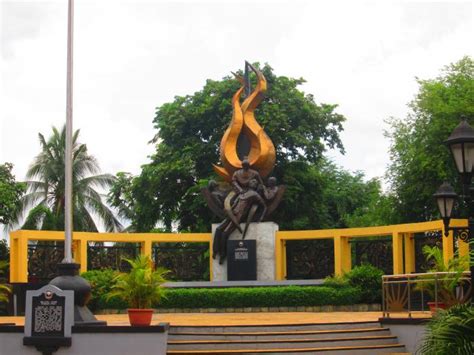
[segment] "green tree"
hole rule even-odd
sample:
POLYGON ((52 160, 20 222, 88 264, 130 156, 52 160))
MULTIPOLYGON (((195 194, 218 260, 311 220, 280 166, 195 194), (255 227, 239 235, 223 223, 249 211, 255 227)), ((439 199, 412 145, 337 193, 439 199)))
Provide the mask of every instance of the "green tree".
MULTIPOLYGON (((21 200, 22 213, 27 213, 22 229, 64 230, 65 168, 64 164, 65 148, 65 126, 61 131, 53 127, 53 134, 47 141, 41 133, 39 136, 41 151, 35 158, 27 172, 27 193, 21 200)), ((107 231, 116 231, 121 229, 121 224, 103 201, 102 196, 96 189, 105 189, 112 185, 115 179, 111 174, 99 174, 100 170, 97 160, 88 153, 87 146, 78 142, 79 129, 73 135, 73 217, 74 231, 98 231, 96 220, 98 220, 104 225, 107 231)), ((19 221, 19 214, 15 220, 19 221)))
POLYGON ((417 95, 409 105, 411 111, 405 119, 389 119, 390 128, 387 134, 391 141, 390 153, 391 157, 391 163, 388 170, 388 177, 391 184, 391 192, 396 198, 394 205, 397 214, 402 222, 414 222, 434 219, 439 216, 432 196, 443 180, 449 180, 453 186, 459 186, 457 181, 458 175, 447 147, 443 144, 463 116, 474 125, 474 61, 469 57, 464 57, 458 62, 445 67, 437 78, 426 80, 417 79, 420 87, 417 95))
MULTIPOLYGON (((159 220, 170 230, 172 222, 178 222, 179 230, 209 230, 211 222, 218 221, 209 210, 199 192, 200 186, 205 185, 210 178, 216 178, 211 166, 219 161, 218 151, 221 138, 230 121, 232 113, 231 98, 240 85, 234 78, 226 77, 220 81, 208 80, 202 90, 191 95, 175 97, 174 101, 158 107, 153 121, 157 132, 153 141, 156 146, 156 151, 150 163, 143 166, 141 174, 127 182, 125 189, 131 188, 131 195, 123 200, 117 191, 110 196, 110 202, 121 210, 130 212, 132 206, 132 225, 134 230, 145 231, 152 229, 159 220)), ((290 191, 285 198, 291 200, 296 193, 302 197, 308 193, 313 183, 305 178, 309 186, 291 187, 294 177, 310 170, 312 166, 322 161, 323 154, 328 147, 337 149, 343 152, 343 146, 339 136, 345 118, 335 112, 336 105, 317 104, 313 96, 302 92, 298 87, 305 82, 302 78, 296 79, 275 75, 272 68, 266 64, 261 69, 268 82, 266 97, 256 111, 256 117, 271 138, 277 150, 277 163, 273 174, 283 183, 288 185, 290 191), (291 174, 287 171, 294 168, 300 171, 291 174)), ((304 212, 309 215, 315 210, 304 212)))
POLYGON ((21 197, 25 190, 25 184, 21 183, 15 181, 15 178, 12 172, 13 165, 9 163, 5 163, 0 165, 0 224, 9 224, 11 219, 15 217, 15 212, 18 208, 20 201, 21 197))

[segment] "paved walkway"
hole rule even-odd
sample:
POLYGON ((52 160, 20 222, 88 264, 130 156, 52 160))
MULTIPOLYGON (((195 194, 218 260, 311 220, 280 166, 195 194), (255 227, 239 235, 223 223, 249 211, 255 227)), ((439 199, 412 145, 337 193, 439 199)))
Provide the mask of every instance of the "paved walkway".
MULTIPOLYGON (((274 312, 262 313, 164 313, 154 314, 153 319, 153 324, 163 322, 167 322, 173 325, 211 325, 215 326, 222 325, 258 325, 291 324, 324 323, 355 322, 376 321, 382 316, 382 312, 274 312)), ((128 325, 128 315, 124 314, 118 314, 114 315, 97 315, 98 319, 107 321, 109 325, 128 325)), ((0 323, 15 323, 18 325, 24 325, 24 317, 0 317, 0 323)), ((431 318, 430 312, 419 313, 413 314, 413 318, 431 318)), ((407 313, 392 314, 391 318, 408 318, 407 313)))

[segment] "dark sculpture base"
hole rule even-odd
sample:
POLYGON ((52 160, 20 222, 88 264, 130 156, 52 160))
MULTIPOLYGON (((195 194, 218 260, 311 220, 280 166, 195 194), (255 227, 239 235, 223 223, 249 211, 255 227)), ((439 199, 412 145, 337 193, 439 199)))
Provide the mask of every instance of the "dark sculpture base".
POLYGON ((86 304, 90 297, 91 287, 89 283, 83 278, 79 276, 79 271, 80 265, 75 263, 60 263, 58 266, 58 272, 59 276, 50 281, 50 284, 55 286, 63 290, 70 290, 74 291, 74 326, 90 326, 92 325, 103 326, 108 324, 104 321, 99 321, 86 306, 86 304))

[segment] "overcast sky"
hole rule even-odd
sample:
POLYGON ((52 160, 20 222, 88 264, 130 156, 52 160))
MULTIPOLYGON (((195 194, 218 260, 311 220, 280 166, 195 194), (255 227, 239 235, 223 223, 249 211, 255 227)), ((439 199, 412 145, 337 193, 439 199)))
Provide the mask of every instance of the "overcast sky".
MULTIPOLYGON (((174 96, 190 94, 201 89, 208 78, 217 80, 243 66, 244 60, 268 62, 278 75, 302 77, 308 81, 301 89, 315 95, 315 101, 339 105, 337 111, 347 117, 342 136, 347 155, 329 153, 337 163, 350 170, 363 170, 368 177, 382 176, 389 161, 389 142, 384 136, 384 120, 391 116, 405 117, 407 105, 417 91, 415 77, 434 78, 443 66, 473 53, 473 1, 428 2, 424 1, 240 1, 236 2, 168 1, 75 0, 74 127, 81 129, 81 142, 87 143, 90 153, 97 157, 104 172, 128 171, 137 174, 154 148, 147 143, 155 134, 152 123, 156 106, 172 100, 174 96)), ((47 1, 1 1, 1 30, 0 163, 12 161, 17 179, 23 179, 28 166, 39 151, 38 132, 49 135, 52 126, 61 126, 65 120, 67 0, 47 1)))

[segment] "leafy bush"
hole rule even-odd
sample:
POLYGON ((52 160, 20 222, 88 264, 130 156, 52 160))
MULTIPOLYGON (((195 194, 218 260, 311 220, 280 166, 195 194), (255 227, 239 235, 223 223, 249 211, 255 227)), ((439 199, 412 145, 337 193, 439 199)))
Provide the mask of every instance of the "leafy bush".
POLYGON ((382 279, 383 271, 369 264, 364 264, 360 266, 357 266, 349 272, 341 276, 328 277, 325 280, 323 285, 337 289, 343 289, 347 287, 353 287, 358 288, 361 294, 361 301, 364 303, 380 303, 381 299, 382 279))
POLYGON ((470 355, 474 353, 474 307, 464 303, 464 305, 456 305, 445 311, 439 310, 434 316, 432 320, 428 323, 425 337, 421 346, 417 353, 428 355, 443 354, 449 354, 470 355))
POLYGON ((384 273, 383 271, 369 264, 365 264, 356 267, 346 274, 344 275, 347 279, 350 286, 356 287, 360 289, 361 293, 362 301, 365 303, 380 303, 382 295, 382 277, 384 273))
POLYGON ((91 298, 87 306, 93 311, 109 308, 112 309, 125 309, 127 306, 126 302, 117 297, 106 299, 116 281, 114 280, 118 273, 119 272, 109 269, 103 270, 93 270, 85 272, 81 276, 87 280, 91 284, 92 290, 91 298))
POLYGON ((344 288, 349 286, 348 279, 343 276, 329 276, 331 277, 326 277, 324 280, 324 285, 329 287, 336 288, 344 288))

